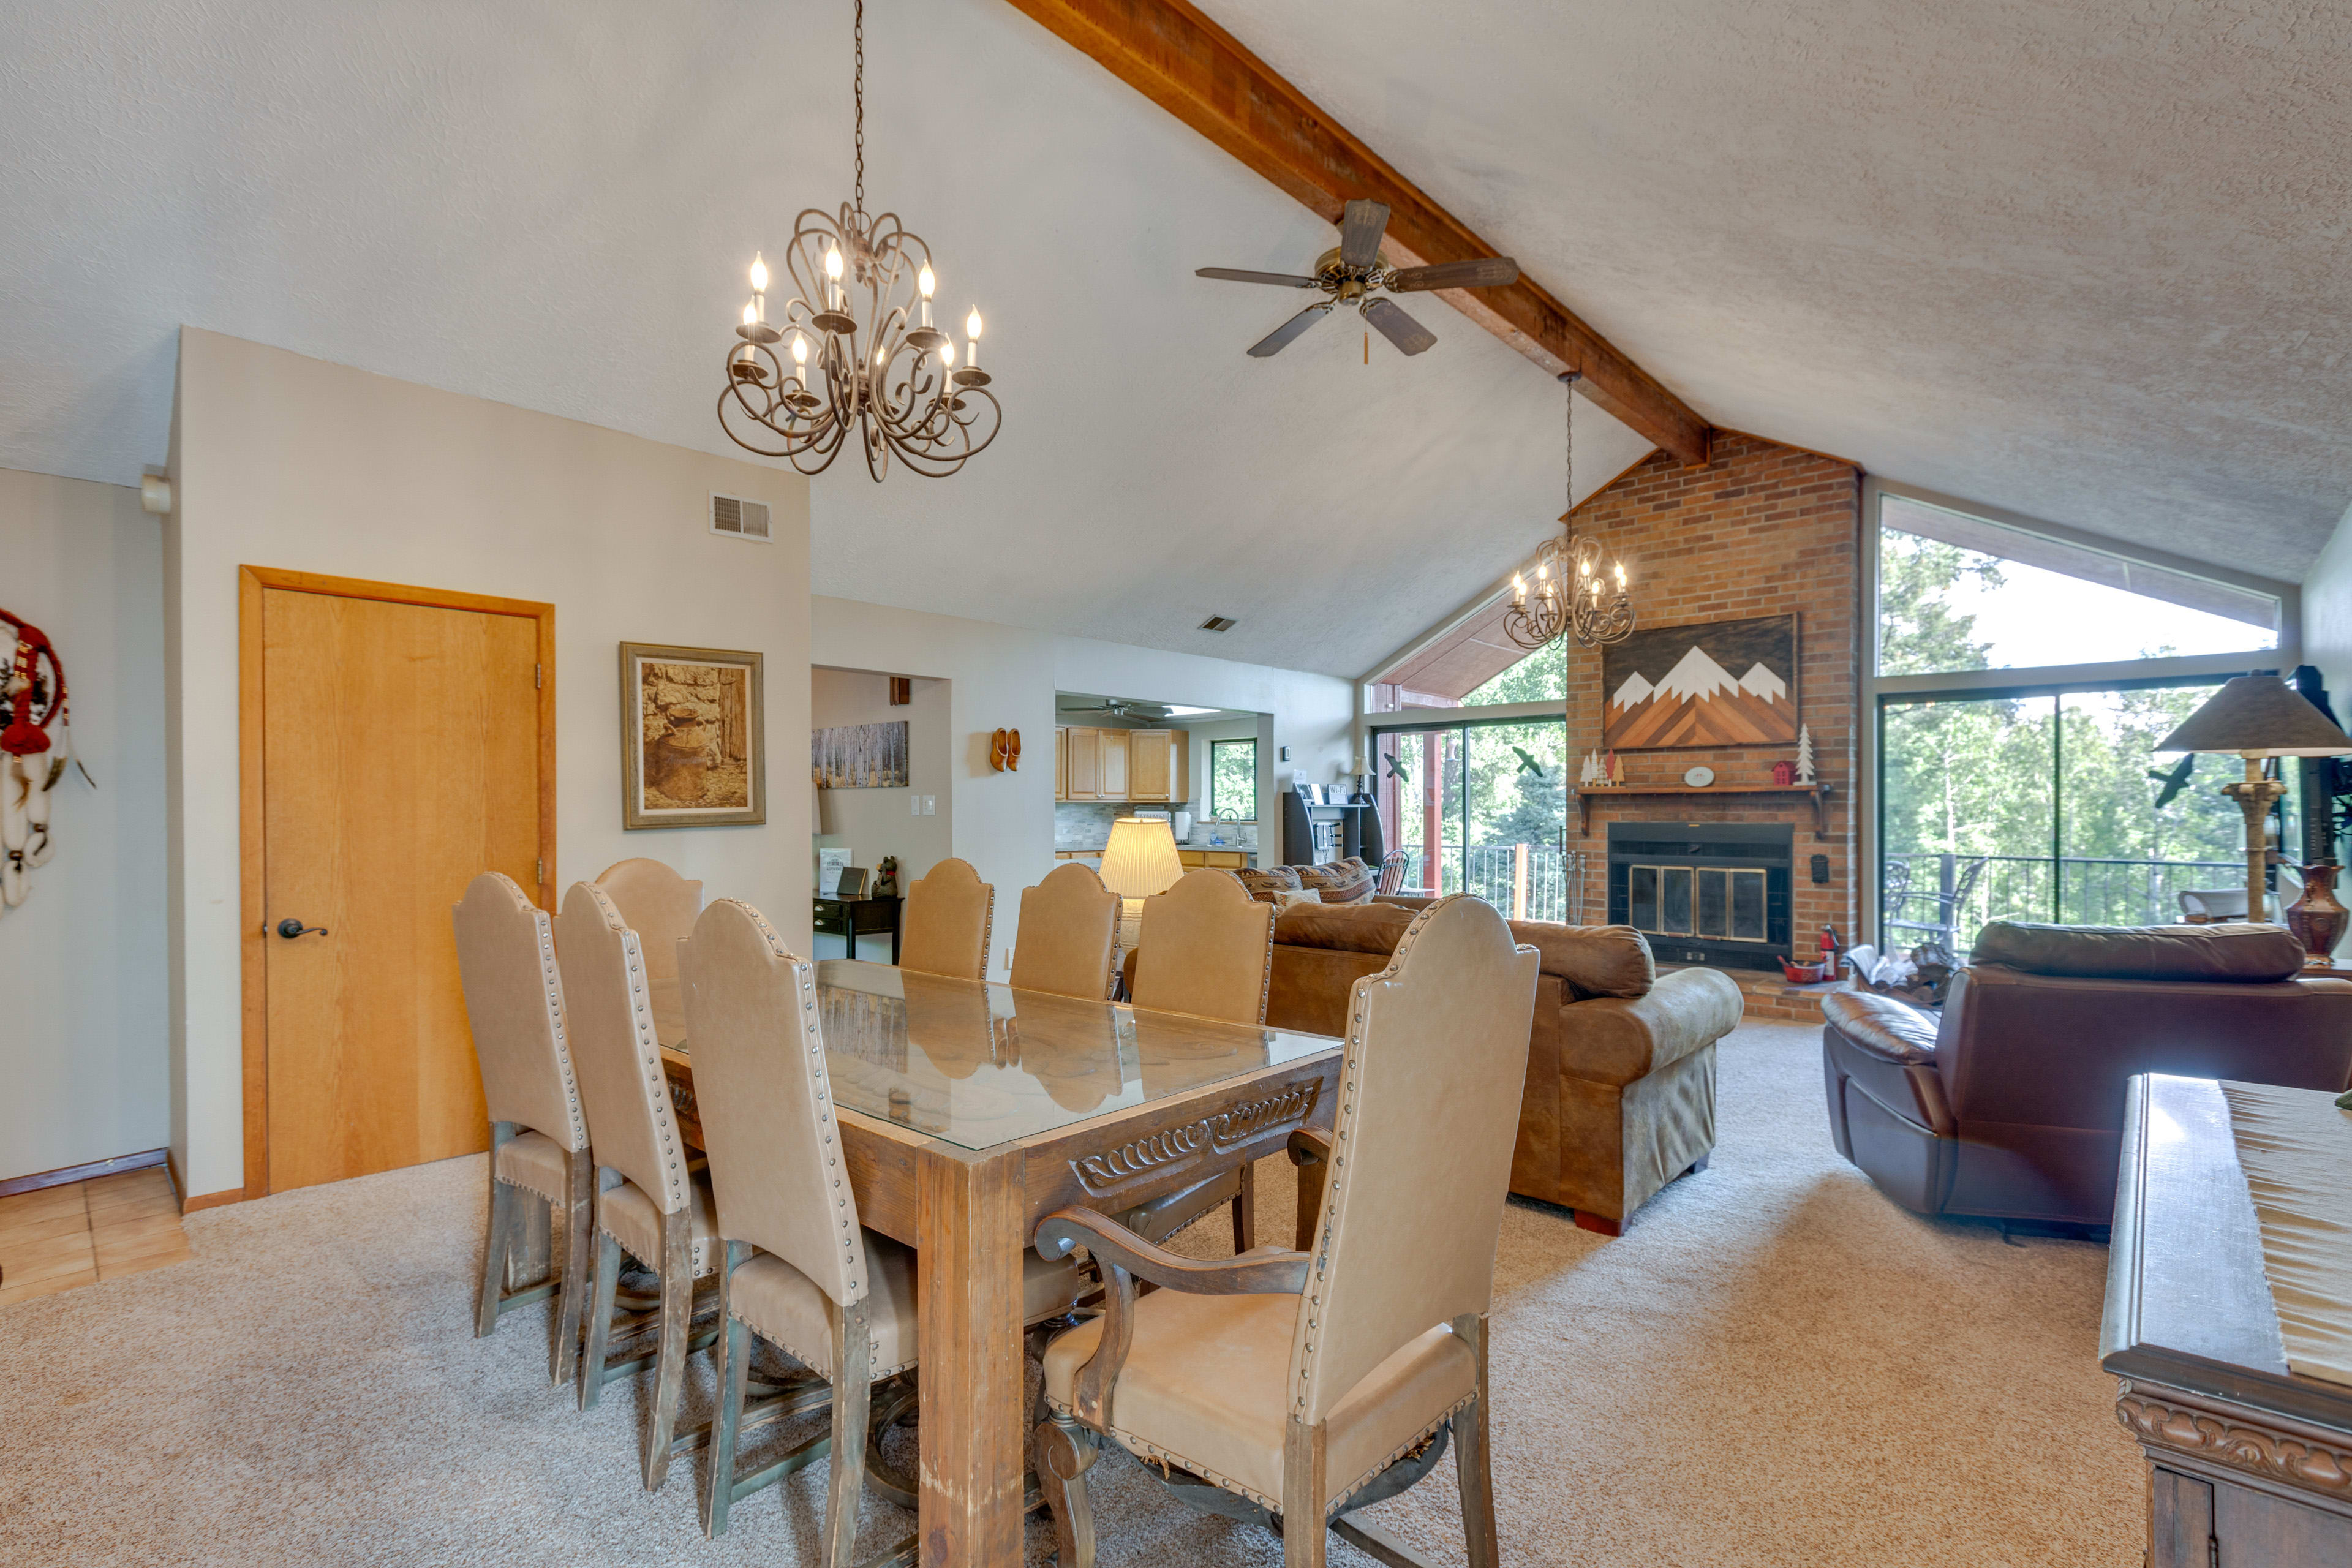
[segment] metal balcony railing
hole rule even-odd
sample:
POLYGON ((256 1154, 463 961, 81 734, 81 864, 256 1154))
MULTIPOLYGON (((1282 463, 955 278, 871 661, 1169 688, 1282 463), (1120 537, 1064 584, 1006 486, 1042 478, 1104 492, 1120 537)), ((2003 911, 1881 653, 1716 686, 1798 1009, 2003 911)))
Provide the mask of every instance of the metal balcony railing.
POLYGON ((2243 860, 2137 859, 2084 857, 1972 856, 1914 851, 1885 853, 1881 921, 1888 948, 1909 947, 1931 937, 1963 957, 1988 920, 2008 919, 2083 925, 2137 925, 2169 923, 2179 916, 2179 891, 2240 886, 2245 874, 2243 860))

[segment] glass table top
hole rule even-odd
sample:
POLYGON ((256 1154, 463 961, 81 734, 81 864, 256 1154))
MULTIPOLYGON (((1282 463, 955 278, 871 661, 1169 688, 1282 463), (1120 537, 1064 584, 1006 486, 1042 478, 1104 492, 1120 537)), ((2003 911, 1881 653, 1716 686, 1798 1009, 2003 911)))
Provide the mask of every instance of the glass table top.
MULTIPOLYGON (((834 1097, 837 1105, 970 1149, 988 1148, 1339 1048, 1333 1037, 1235 1024, 932 975, 854 960, 820 960, 816 964, 821 1019, 834 1097)), ((688 1042, 665 1038, 667 1047, 690 1058, 688 1042)))

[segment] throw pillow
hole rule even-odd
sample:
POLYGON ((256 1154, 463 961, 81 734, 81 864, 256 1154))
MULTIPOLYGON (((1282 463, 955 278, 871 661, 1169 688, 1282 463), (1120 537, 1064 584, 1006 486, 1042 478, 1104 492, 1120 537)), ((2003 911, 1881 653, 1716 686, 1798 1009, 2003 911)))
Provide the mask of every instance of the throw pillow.
POLYGON ((1328 904, 1352 903, 1371 898, 1377 884, 1376 877, 1344 861, 1313 867, 1295 868, 1302 888, 1312 888, 1321 892, 1323 902, 1328 904))
POLYGON ((1319 907, 1323 901, 1319 890, 1305 889, 1296 890, 1277 889, 1273 897, 1278 918, 1297 906, 1312 905, 1319 907))
POLYGON ((1267 868, 1242 868, 1234 872, 1255 900, 1275 903, 1275 894, 1281 891, 1299 891, 1302 884, 1296 869, 1288 867, 1267 868))

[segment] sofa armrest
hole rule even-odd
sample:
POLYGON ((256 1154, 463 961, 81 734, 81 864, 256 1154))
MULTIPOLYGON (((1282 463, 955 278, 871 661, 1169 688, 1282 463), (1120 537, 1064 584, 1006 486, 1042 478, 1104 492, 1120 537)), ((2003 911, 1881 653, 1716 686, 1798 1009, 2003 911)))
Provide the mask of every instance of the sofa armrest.
POLYGON ((1667 972, 1644 996, 1601 997, 1566 1003, 1560 1009, 1561 1068, 1562 1075, 1620 1088, 1698 1052, 1738 1026, 1744 1014, 1744 999, 1736 983, 1717 970, 1693 968, 1667 972))
POLYGON ((1860 992, 1839 992, 1824 996, 1822 1005, 1825 1020, 1857 1048, 1901 1066, 1932 1065, 1936 1060, 1937 1024, 1925 1014, 1897 999, 1860 992))
POLYGON ((1377 895, 1370 901, 1391 905, 1415 910, 1426 909, 1437 900, 1433 897, 1415 895, 1391 894, 1388 895, 1377 895))
POLYGON ((1850 1079, 1889 1113, 1943 1137, 1957 1136, 1957 1128, 1937 1064, 1935 1023, 1921 1012, 1896 1000, 1864 993, 1834 993, 1823 998, 1825 1062, 1835 1080, 1850 1079))

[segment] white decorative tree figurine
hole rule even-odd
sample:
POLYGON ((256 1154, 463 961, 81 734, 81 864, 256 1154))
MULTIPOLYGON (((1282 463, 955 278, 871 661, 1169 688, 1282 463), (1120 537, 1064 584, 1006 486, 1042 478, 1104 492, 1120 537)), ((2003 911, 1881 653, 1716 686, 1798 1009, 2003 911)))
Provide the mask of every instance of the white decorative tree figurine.
POLYGON ((1580 785, 1587 787, 1597 786, 1601 781, 1599 763, 1596 753, 1589 751, 1582 763, 1580 779, 1580 785))
POLYGON ((1796 761, 1796 778, 1801 784, 1811 785, 1816 782, 1815 763, 1809 726, 1801 725, 1796 761))

